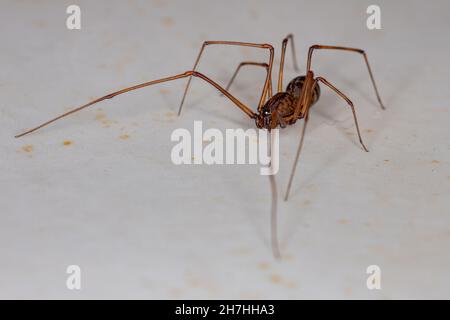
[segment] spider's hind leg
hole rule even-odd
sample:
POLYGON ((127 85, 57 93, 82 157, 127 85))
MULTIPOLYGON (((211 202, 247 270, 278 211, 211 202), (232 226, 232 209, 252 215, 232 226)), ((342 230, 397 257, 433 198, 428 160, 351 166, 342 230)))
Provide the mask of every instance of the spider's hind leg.
POLYGON ((363 56, 375 93, 378 101, 382 110, 386 109, 382 101, 375 81, 372 70, 370 66, 366 52, 364 50, 356 48, 338 46, 322 45, 314 45, 309 48, 308 54, 307 65, 307 71, 311 70, 312 55, 315 49, 316 50, 324 49, 329 50, 335 50, 351 52, 359 53, 363 56))
MULTIPOLYGON (((229 81, 226 87, 225 86, 225 90, 229 91, 230 88, 237 76, 242 67, 247 66, 253 66, 264 67, 266 70, 266 74, 270 73, 269 72, 269 66, 267 63, 263 63, 250 61, 244 61, 239 64, 229 81)), ((270 78, 269 79, 269 84, 268 89, 266 92, 266 96, 264 100, 265 101, 267 96, 269 99, 273 94, 272 86, 272 82, 270 78)), ((223 94, 220 95, 223 96, 223 94)))
POLYGON ((344 94, 338 89, 325 79, 321 77, 317 77, 316 80, 321 82, 323 83, 335 92, 346 101, 352 110, 353 115, 356 128, 360 143, 363 149, 367 152, 369 151, 364 144, 361 136, 357 118, 355 109, 353 104, 351 100, 344 94))

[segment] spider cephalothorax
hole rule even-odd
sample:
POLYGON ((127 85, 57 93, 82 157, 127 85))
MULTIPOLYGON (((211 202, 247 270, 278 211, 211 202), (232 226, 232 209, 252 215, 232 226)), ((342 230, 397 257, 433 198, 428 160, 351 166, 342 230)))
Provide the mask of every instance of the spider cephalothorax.
POLYGON ((274 129, 279 126, 282 128, 291 123, 288 123, 288 119, 293 115, 295 107, 294 105, 296 100, 292 95, 286 92, 281 92, 276 94, 265 103, 262 108, 260 113, 256 117, 255 121, 258 128, 264 128, 269 130, 274 129))

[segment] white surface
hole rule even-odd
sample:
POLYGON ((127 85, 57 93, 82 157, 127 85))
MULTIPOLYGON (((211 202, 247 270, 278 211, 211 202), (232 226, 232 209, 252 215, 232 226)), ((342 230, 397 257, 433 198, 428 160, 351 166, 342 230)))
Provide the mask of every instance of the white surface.
MULTIPOLYGON (((65 9, 72 1, 1 1, 0 146, 0 298, 431 298, 450 298, 450 238, 449 103, 448 76, 450 9, 447 1, 378 1, 382 9, 382 31, 369 31, 365 25, 367 7, 372 1, 291 1, 277 6, 278 1, 111 1, 76 1, 82 8, 82 31, 70 31, 65 28, 65 9), (321 52, 315 56, 313 69, 348 94, 354 100, 369 154, 360 150, 350 112, 343 101, 325 88, 312 113, 303 154, 290 201, 281 205, 279 230, 284 258, 280 263, 272 258, 269 246, 269 183, 253 166, 175 166, 170 162, 171 132, 180 127, 192 129, 194 120, 204 120, 204 127, 245 128, 255 125, 230 103, 196 79, 181 119, 174 116, 183 91, 183 80, 142 90, 102 103, 22 139, 13 139, 14 134, 91 99, 126 86, 189 70, 203 40, 231 40, 273 43, 278 57, 282 37, 293 31, 299 60, 303 71, 308 47, 313 44, 338 44, 364 48, 368 53, 387 111, 379 111, 361 56, 343 53, 321 52), (72 263, 82 266, 82 290, 77 292, 66 290, 66 267, 72 263), (373 263, 382 268, 382 291, 369 291, 366 287, 366 268, 373 263), (30 153, 21 149, 29 144, 33 149, 30 153), (74 143, 64 147, 65 139, 74 143)), ((266 60, 268 55, 255 49, 231 48, 209 48, 199 69, 225 85, 240 60, 266 60)), ((250 68, 243 72, 231 92, 253 107, 257 104, 265 73, 250 68)), ((277 178, 283 192, 301 126, 297 125, 281 132, 282 171, 277 178)), ((288 54, 285 83, 295 76, 288 54)))

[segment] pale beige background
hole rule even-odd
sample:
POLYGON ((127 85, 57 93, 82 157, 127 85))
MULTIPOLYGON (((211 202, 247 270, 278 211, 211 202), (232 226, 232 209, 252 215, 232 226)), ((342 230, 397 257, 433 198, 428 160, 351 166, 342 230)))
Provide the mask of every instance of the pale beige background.
MULTIPOLYGON (((376 1, 382 7, 382 30, 370 31, 365 27, 366 7, 374 1, 78 1, 82 9, 82 31, 68 31, 65 27, 66 7, 76 1, 0 1, 0 298, 364 298, 375 299, 416 298, 450 298, 449 135, 449 47, 450 7, 448 1, 376 1), (170 132, 181 127, 192 129, 194 120, 204 120, 204 128, 246 128, 255 125, 230 103, 196 79, 182 118, 175 117, 184 81, 157 86, 111 100, 22 139, 13 139, 16 133, 82 103, 122 87, 189 70, 203 41, 220 39, 273 43, 279 51, 282 38, 292 31, 303 71, 307 49, 312 44, 338 44, 366 48, 388 110, 379 111, 361 56, 321 51, 315 58, 314 70, 334 83, 354 100, 369 153, 362 152, 358 144, 350 112, 342 101, 324 87, 321 99, 313 111, 302 158, 290 203, 280 206, 280 235, 284 260, 275 262, 269 249, 269 185, 266 177, 259 176, 257 166, 174 166, 170 161, 170 132), (82 291, 74 292, 65 289, 66 266, 77 263, 82 269, 82 291), (366 290, 366 268, 373 263, 382 268, 382 291, 366 290)), ((254 49, 210 48, 199 69, 224 85, 240 60, 267 60, 267 54, 254 49)), ((247 69, 231 91, 254 108, 264 79, 261 70, 247 69)), ((282 131, 282 167, 278 180, 283 191, 301 124, 282 131)), ((295 77, 288 55, 286 78, 295 77)))

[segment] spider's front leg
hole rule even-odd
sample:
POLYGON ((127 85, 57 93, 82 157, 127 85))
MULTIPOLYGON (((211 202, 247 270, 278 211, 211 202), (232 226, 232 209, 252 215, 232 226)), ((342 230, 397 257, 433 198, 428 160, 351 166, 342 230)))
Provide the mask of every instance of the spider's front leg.
MULTIPOLYGON (((263 90, 258 105, 258 113, 261 109, 266 95, 267 90, 269 90, 269 82, 271 78, 271 74, 273 62, 274 54, 274 49, 272 45, 268 44, 262 44, 242 42, 230 41, 205 41, 202 46, 192 69, 194 71, 196 71, 201 57, 203 53, 206 46, 213 45, 224 45, 239 46, 252 47, 264 49, 268 49, 270 54, 269 59, 269 66, 263 90)), ((189 77, 179 108, 178 115, 180 115, 188 91, 191 83, 192 77, 189 77)))
POLYGON ((232 95, 218 84, 206 76, 198 72, 194 71, 186 71, 184 73, 139 84, 131 87, 125 88, 115 92, 106 95, 81 106, 68 111, 33 128, 23 132, 15 136, 17 138, 21 137, 44 127, 58 120, 89 107, 102 101, 114 98, 116 96, 132 91, 157 84, 161 83, 175 80, 183 78, 195 76, 205 81, 214 87, 218 90, 230 100, 239 108, 252 119, 256 119, 256 114, 247 106, 232 95))

